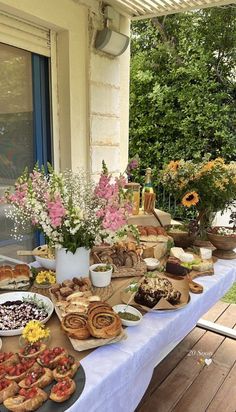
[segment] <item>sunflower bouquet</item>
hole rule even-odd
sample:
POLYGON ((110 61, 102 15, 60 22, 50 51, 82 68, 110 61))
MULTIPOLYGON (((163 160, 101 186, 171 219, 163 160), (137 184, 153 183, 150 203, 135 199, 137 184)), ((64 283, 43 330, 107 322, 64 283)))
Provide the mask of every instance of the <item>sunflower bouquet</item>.
POLYGON ((201 162, 196 162, 192 160, 182 160, 170 161, 161 172, 159 181, 167 192, 174 196, 177 201, 185 208, 195 208, 198 221, 209 220, 209 216, 212 215, 218 211, 222 211, 230 206, 236 198, 236 162, 226 163, 223 158, 210 159, 209 155, 206 155, 201 162))

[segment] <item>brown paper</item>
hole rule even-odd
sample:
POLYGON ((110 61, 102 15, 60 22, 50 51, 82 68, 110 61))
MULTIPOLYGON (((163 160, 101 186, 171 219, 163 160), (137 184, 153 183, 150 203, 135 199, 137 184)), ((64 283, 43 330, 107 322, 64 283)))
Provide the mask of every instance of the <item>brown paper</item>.
MULTIPOLYGON (((163 298, 161 298, 157 304, 152 308, 138 304, 132 299, 130 303, 133 306, 141 308, 146 312, 160 310, 172 310, 179 309, 187 305, 190 299, 189 290, 189 284, 187 279, 185 278, 175 279, 171 278, 164 274, 163 275, 158 273, 158 276, 162 278, 166 278, 172 282, 173 288, 181 292, 180 303, 173 305, 167 301, 163 298)), ((123 290, 120 295, 121 295, 122 302, 127 304, 133 293, 134 296, 134 293, 130 291, 126 292, 127 291, 123 290)), ((138 284, 140 284, 144 278, 140 279, 142 280, 138 280, 138 284)), ((127 283, 126 288, 129 284, 131 283, 127 283)))
MULTIPOLYGON (((120 334, 114 338, 106 339, 97 338, 91 337, 85 340, 73 339, 68 336, 68 337, 75 351, 82 351, 113 343, 118 342, 127 338, 127 336, 124 331, 123 329, 122 329, 120 334)), ((55 307, 55 311, 57 315, 60 320, 62 319, 62 314, 60 310, 56 305, 55 307)))

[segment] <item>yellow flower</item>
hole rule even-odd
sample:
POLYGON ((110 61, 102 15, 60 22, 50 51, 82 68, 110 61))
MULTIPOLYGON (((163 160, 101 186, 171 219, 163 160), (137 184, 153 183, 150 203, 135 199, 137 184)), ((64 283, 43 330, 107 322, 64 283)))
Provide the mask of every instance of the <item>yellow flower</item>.
POLYGON ((170 161, 169 165, 168 163, 168 168, 174 170, 172 171, 177 171, 177 170, 179 166, 179 161, 170 161))
POLYGON ((199 201, 199 196, 197 192, 193 191, 191 192, 189 192, 183 197, 181 202, 183 206, 190 207, 193 205, 196 205, 199 201))
POLYGON ((43 325, 40 321, 32 320, 33 321, 29 321, 23 330, 22 335, 25 340, 31 343, 33 343, 43 339, 49 337, 50 333, 50 330, 43 325))
POLYGON ((205 165, 204 164, 201 170, 202 173, 211 171, 214 167, 215 166, 215 162, 214 160, 212 161, 207 162, 205 165))
POLYGON ((56 277, 54 272, 50 270, 48 271, 40 271, 36 277, 36 281, 38 284, 47 283, 53 284, 56 283, 56 277))

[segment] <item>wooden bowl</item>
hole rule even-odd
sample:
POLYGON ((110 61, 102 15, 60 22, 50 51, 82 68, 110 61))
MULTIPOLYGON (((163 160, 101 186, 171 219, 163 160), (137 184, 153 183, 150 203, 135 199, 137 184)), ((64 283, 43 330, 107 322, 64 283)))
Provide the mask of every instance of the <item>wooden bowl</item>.
POLYGON ((208 239, 209 239, 211 243, 215 246, 216 250, 213 251, 213 255, 219 258, 224 259, 235 259, 236 257, 236 253, 232 250, 236 248, 236 234, 232 236, 227 235, 223 235, 210 232, 207 232, 208 239))

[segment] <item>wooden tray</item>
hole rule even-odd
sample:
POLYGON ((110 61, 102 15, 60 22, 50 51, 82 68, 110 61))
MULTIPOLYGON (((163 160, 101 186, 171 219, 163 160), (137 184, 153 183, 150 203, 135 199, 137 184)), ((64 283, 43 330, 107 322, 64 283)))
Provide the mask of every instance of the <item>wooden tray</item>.
MULTIPOLYGON (((71 339, 73 338, 68 337, 75 351, 82 351, 102 346, 113 343, 118 342, 127 338, 127 336, 122 327, 121 333, 117 336, 117 337, 109 339, 104 339, 96 338, 92 337, 85 340, 71 339)), ((62 315, 60 310, 56 305, 55 307, 55 311, 57 315, 60 320, 62 319, 62 315)))

